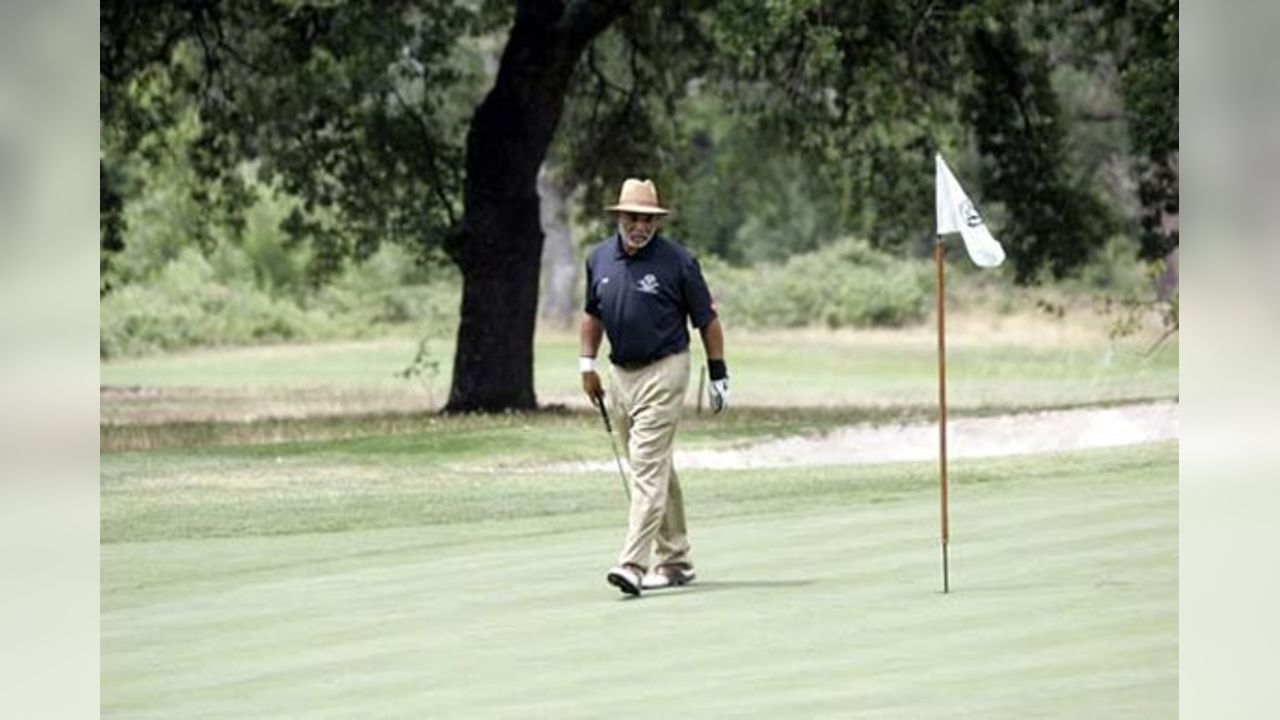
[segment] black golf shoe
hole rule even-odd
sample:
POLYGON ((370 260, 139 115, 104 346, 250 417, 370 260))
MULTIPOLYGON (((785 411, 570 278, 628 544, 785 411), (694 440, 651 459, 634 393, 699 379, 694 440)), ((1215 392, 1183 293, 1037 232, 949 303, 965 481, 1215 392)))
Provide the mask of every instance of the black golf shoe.
POLYGON ((607 581, 627 595, 636 596, 641 594, 643 570, 634 565, 624 564, 613 567, 606 576, 607 581))

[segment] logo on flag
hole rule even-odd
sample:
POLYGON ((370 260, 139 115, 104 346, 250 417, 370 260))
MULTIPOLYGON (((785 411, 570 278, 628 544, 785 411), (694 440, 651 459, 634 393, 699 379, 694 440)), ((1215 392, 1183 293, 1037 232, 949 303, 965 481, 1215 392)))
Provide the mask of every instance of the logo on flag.
POLYGON ((1004 249, 991 235, 978 211, 946 164, 941 155, 937 153, 935 157, 936 175, 936 223, 938 236, 957 232, 961 235, 970 258, 981 267, 997 267, 1005 260, 1004 249))

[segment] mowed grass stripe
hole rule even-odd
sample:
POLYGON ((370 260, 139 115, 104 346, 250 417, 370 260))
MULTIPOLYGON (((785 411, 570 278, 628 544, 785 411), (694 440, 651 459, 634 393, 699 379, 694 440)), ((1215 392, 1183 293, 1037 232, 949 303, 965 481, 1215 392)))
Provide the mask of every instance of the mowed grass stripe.
MULTIPOLYGON (((942 658, 981 656, 989 663, 1008 658, 990 671, 999 685, 1021 685, 1043 675, 1047 692, 1069 677, 1073 693, 1081 691, 1090 667, 1099 666, 1106 678, 1114 678, 1113 663, 1155 668, 1108 682, 1122 690, 1136 682, 1167 708, 1173 708, 1176 656, 1176 564, 1176 508, 1171 483, 1165 483, 1163 509, 1148 501, 1115 504, 1110 508, 1092 507, 1091 518, 1107 514, 1124 522, 1103 519, 1081 524, 1070 506, 1057 505, 1072 537, 1066 542, 1061 531, 1045 532, 1042 524, 1036 527, 1046 548, 1023 544, 1021 535, 988 536, 989 527, 972 528, 969 541, 953 547, 953 560, 962 555, 961 567, 984 570, 981 576, 956 578, 956 597, 985 600, 1015 592, 1023 595, 1021 613, 1008 619, 983 605, 970 605, 970 611, 929 617, 902 609, 893 591, 886 589, 873 598, 849 584, 848 593, 860 599, 857 626, 876 628, 875 634, 834 632, 805 639, 816 661, 789 666, 799 678, 787 673, 777 682, 788 687, 810 672, 819 675, 846 668, 855 677, 894 670, 892 660, 881 653, 833 667, 821 646, 824 637, 833 637, 833 649, 844 643, 866 647, 889 641, 905 663, 898 669, 909 680, 901 691, 911 709, 904 716, 921 716, 910 700, 924 682, 950 684, 964 696, 990 697, 999 688, 984 689, 972 669, 948 665, 942 658), (1152 569, 1125 588, 1109 587, 1099 600, 1096 580, 1079 580, 1097 565, 1079 551, 1094 542, 1112 548, 1116 539, 1124 539, 1119 556, 1138 566, 1152 569), (1084 605, 1092 603, 1103 618, 1080 617, 1084 605), (1020 569, 1012 584, 1002 575, 1012 564, 1020 569), (937 661, 916 668, 917 660, 935 653, 937 661), (1109 664, 1096 662, 1104 654, 1111 657, 1109 664), (1162 520, 1152 521, 1149 511, 1154 509, 1162 520), (1109 605, 1119 602, 1123 606, 1108 613, 1109 605), (991 616, 1004 620, 992 624, 991 616)), ((1036 716, 1074 716, 1072 703, 1032 708, 1023 699, 1019 712, 1036 716)), ((888 559, 883 577, 871 573, 858 580, 868 587, 892 588, 894 571, 903 570, 888 559)), ((892 692, 882 683, 876 682, 876 695, 892 692)), ((866 690, 849 690, 856 697, 866 700, 866 690)), ((984 704, 980 712, 997 711, 997 705, 984 704)), ((876 703, 878 717, 886 706, 876 703)), ((1018 497, 1001 505, 1017 505, 1018 497)))
MULTIPOLYGON (((196 478, 181 463, 166 463, 141 476, 126 466, 104 463, 102 506, 103 543, 206 537, 234 537, 432 525, 610 511, 622 500, 613 472, 565 475, 456 474, 429 463, 387 465, 374 455, 357 464, 309 470, 254 459, 226 460, 219 470, 210 469, 196 478)), ((686 473, 691 510, 711 516, 732 516, 752 512, 765 514, 862 502, 888 502, 908 494, 937 488, 936 469, 930 462, 913 464, 779 470, 686 473)), ((1176 460, 1156 444, 1138 449, 955 464, 956 512, 963 512, 962 497, 997 491, 1011 483, 1093 483, 1100 493, 1107 489, 1090 478, 1100 468, 1113 478, 1118 470, 1147 473, 1152 465, 1176 469, 1176 460)), ((314 461, 323 464, 319 450, 314 461)))
MULTIPOLYGON (((903 656, 905 663, 899 670, 912 679, 905 692, 911 696, 919 692, 920 674, 949 658, 960 658, 962 663, 954 672, 961 676, 960 688, 971 682, 972 669, 963 669, 963 661, 977 652, 989 660, 998 656, 987 652, 987 645, 1008 646, 1003 654, 1012 658, 990 672, 1003 686, 1020 678, 1017 668, 1026 667, 1036 659, 1026 653, 1045 647, 1074 647, 1075 633, 1107 633, 1128 628, 1134 616, 1147 617, 1148 608, 1141 605, 1102 624, 1084 622, 1063 626, 1063 615, 1055 609, 1040 615, 1041 621, 1031 627, 1014 625, 1005 631, 1002 627, 1009 620, 999 613, 999 623, 982 622, 983 617, 992 615, 989 608, 979 607, 969 614, 950 613, 936 616, 937 624, 946 626, 934 628, 920 621, 921 614, 901 605, 902 596, 892 588, 900 586, 891 572, 882 577, 866 576, 847 583, 840 593, 826 595, 838 599, 839 607, 850 616, 849 625, 859 630, 850 631, 844 626, 824 626, 811 635, 802 635, 791 640, 804 647, 804 654, 787 652, 788 648, 777 643, 768 643, 771 652, 779 652, 789 659, 784 669, 776 670, 771 667, 768 672, 744 679, 738 670, 743 664, 736 661, 737 651, 726 654, 722 663, 707 663, 714 666, 726 668, 725 695, 733 696, 732 688, 741 683, 751 685, 753 698, 760 694, 761 683, 768 684, 775 678, 780 686, 777 691, 798 687, 801 694, 815 690, 806 678, 822 678, 824 694, 839 696, 840 686, 826 681, 846 670, 852 670, 850 688, 864 687, 865 683, 854 678, 872 678, 874 687, 881 687, 876 673, 894 670, 892 658, 886 658, 885 653, 870 653, 870 658, 841 663, 831 663, 830 656, 843 648, 874 648, 890 643, 896 654, 903 656), (868 601, 868 593, 857 589, 858 584, 873 588, 881 588, 887 602, 868 601), (1009 641, 1029 632, 1028 649, 1009 641), (809 664, 796 658, 813 657, 809 664), (822 646, 824 639, 829 641, 829 647, 822 646), (948 634, 948 628, 960 628, 948 634), (987 639, 987 644, 975 640, 987 639)), ((1165 610, 1161 632, 1131 641, 1130 646, 1138 646, 1134 654, 1138 659, 1160 653, 1166 662, 1152 676, 1170 681, 1174 665, 1172 628, 1175 621, 1170 620, 1177 601, 1167 602, 1156 595, 1155 602, 1165 610)), ((1116 662, 1125 662, 1126 656, 1116 654, 1113 641, 1108 636, 1075 649, 1089 667, 1097 665, 1095 655, 1099 652, 1109 653, 1116 662)), ((1064 663, 1051 658, 1044 664, 1053 686, 1061 683, 1063 677, 1056 672, 1064 663)), ((1172 698, 1167 681, 1163 686, 1163 698, 1172 698)), ((1070 716, 1074 710, 1059 708, 1059 715, 1070 716)), ((857 697, 867 695, 865 690, 848 690, 857 697)), ((1055 597, 1062 593, 1062 589, 1050 588, 1046 585, 1055 597)), ((1042 708, 1031 714, 1053 714, 1051 706, 1048 713, 1042 708)), ((1103 663, 1103 673, 1115 674, 1103 663)), ((1024 701, 1021 711, 1025 713, 1030 709, 1024 701)), ((745 706, 719 709, 746 710, 745 706)), ((1131 681, 1145 682, 1139 675, 1131 681)), ((1098 610, 1106 611, 1105 605, 1099 605, 1098 610)), ((895 568, 899 565, 891 561, 887 563, 895 568)), ((1170 565, 1167 554, 1163 564, 1170 565)), ((918 703, 914 712, 920 717, 918 703)), ((846 713, 850 706, 840 705, 846 713)), ((713 680, 704 676, 700 682, 713 680)), ((1086 583, 1084 591, 1091 591, 1086 583)))
MULTIPOLYGON (((701 579, 698 586, 624 602, 601 578, 620 539, 620 527, 579 527, 563 517, 555 534, 494 537, 506 523, 289 537, 117 544, 104 550, 104 575, 133 575, 170 545, 194 561, 208 547, 208 577, 173 575, 160 587, 103 581, 116 598, 103 606, 103 714, 122 717, 364 716, 459 717, 597 717, 675 697, 684 716, 983 717, 1167 716, 1176 711, 1176 518, 1176 446, 1167 446, 1071 457, 1054 481, 1015 479, 957 499, 952 596, 941 596, 936 492, 914 491, 881 503, 855 499, 825 509, 692 518, 701 579), (244 560, 250 552, 259 562, 274 550, 278 569, 244 560), (1147 460, 1152 472, 1134 470, 1133 457, 1147 460), (328 551, 342 551, 339 560, 317 563, 328 551), (1107 473, 1107 458, 1122 469, 1107 473)), ((521 532, 533 532, 539 520, 510 521, 521 532)))
MULTIPOLYGON (((256 574, 292 571, 305 574, 320 569, 338 569, 347 564, 414 562, 425 552, 437 558, 449 553, 447 545, 462 538, 491 536, 500 527, 506 535, 533 537, 555 532, 555 524, 579 524, 614 527, 620 522, 620 508, 579 518, 558 517, 526 522, 491 523, 471 533, 463 526, 446 526, 427 533, 401 530, 384 531, 376 540, 377 550, 359 549, 339 534, 261 540, 253 538, 232 540, 212 547, 202 542, 173 542, 133 547, 131 556, 143 559, 127 587, 118 587, 110 573, 104 579, 103 602, 108 609, 127 596, 163 591, 165 585, 201 582, 214 589, 221 580, 241 581, 256 574), (283 557, 298 557, 295 563, 280 560, 266 548, 286 548, 283 557)), ((867 552, 867 543, 936 542, 936 509, 926 508, 922 515, 917 506, 891 502, 880 503, 869 527, 851 528, 842 538, 852 556, 867 552)), ((978 526, 989 532, 996 528, 1027 533, 1031 527, 1030 543, 1048 537, 1048 542, 1063 542, 1061 538, 1045 536, 1042 526, 1045 513, 1063 514, 1053 501, 1034 499, 998 516, 967 516, 967 499, 958 493, 953 505, 953 554, 967 552, 964 540, 978 526)), ((1110 501, 1132 504, 1135 511, 1151 514, 1149 494, 1133 498, 1120 493, 1110 501)), ((796 538, 795 552, 803 553, 809 544, 821 539, 826 530, 818 529, 796 538)), ((1094 514, 1103 507, 1104 496, 1094 492, 1096 502, 1083 512, 1094 514)), ((110 564, 116 546, 104 547, 104 562, 110 564)), ((785 563, 788 547, 773 550, 785 563)), ((1006 499, 1014 503, 1018 495, 1012 494, 1006 499)), ((691 509, 698 507, 696 498, 691 501, 691 509)))

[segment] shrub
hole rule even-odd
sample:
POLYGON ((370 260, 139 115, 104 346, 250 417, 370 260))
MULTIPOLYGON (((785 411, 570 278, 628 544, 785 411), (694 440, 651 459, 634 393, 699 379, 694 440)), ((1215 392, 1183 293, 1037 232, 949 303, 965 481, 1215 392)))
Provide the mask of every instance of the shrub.
MULTIPOLYGON (((100 353, 103 358, 203 346, 307 339, 321 334, 325 318, 303 311, 291 303, 274 299, 259 291, 250 283, 219 279, 213 265, 194 248, 188 248, 160 271, 152 282, 128 284, 103 298, 101 305, 100 353)), ((217 254, 218 263, 225 273, 239 264, 234 249, 217 254)))
POLYGON ((455 326, 460 292, 460 282, 455 273, 438 268, 428 283, 423 283, 422 273, 407 250, 395 245, 385 245, 361 263, 349 263, 331 283, 320 290, 309 304, 349 326, 355 331, 390 325, 413 323, 421 331, 431 334, 447 333, 455 326))
POLYGON ((240 345, 322 339, 371 337, 409 326, 415 335, 443 336, 455 331, 460 283, 454 275, 438 269, 425 285, 423 272, 404 249, 388 245, 363 263, 348 265, 332 284, 299 301, 291 294, 276 294, 274 283, 262 283, 254 270, 260 267, 246 251, 235 245, 221 244, 208 259, 191 246, 148 279, 121 286, 101 300, 100 356, 104 358, 145 354, 203 346, 240 345))
POLYGON ((873 249, 863 240, 846 239, 814 252, 795 256, 781 264, 765 264, 750 268, 733 268, 713 259, 704 262, 704 268, 722 314, 735 326, 756 328, 822 326, 833 328, 898 327, 922 321, 925 317, 930 290, 928 265, 919 261, 901 259, 873 249))

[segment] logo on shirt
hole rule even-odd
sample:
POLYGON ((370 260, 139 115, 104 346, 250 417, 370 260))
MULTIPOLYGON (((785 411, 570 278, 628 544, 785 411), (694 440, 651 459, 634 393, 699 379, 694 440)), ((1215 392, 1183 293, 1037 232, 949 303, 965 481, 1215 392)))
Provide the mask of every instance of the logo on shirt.
POLYGON ((638 281, 637 289, 641 292, 652 294, 658 294, 659 282, 655 276, 651 273, 646 275, 638 281))

